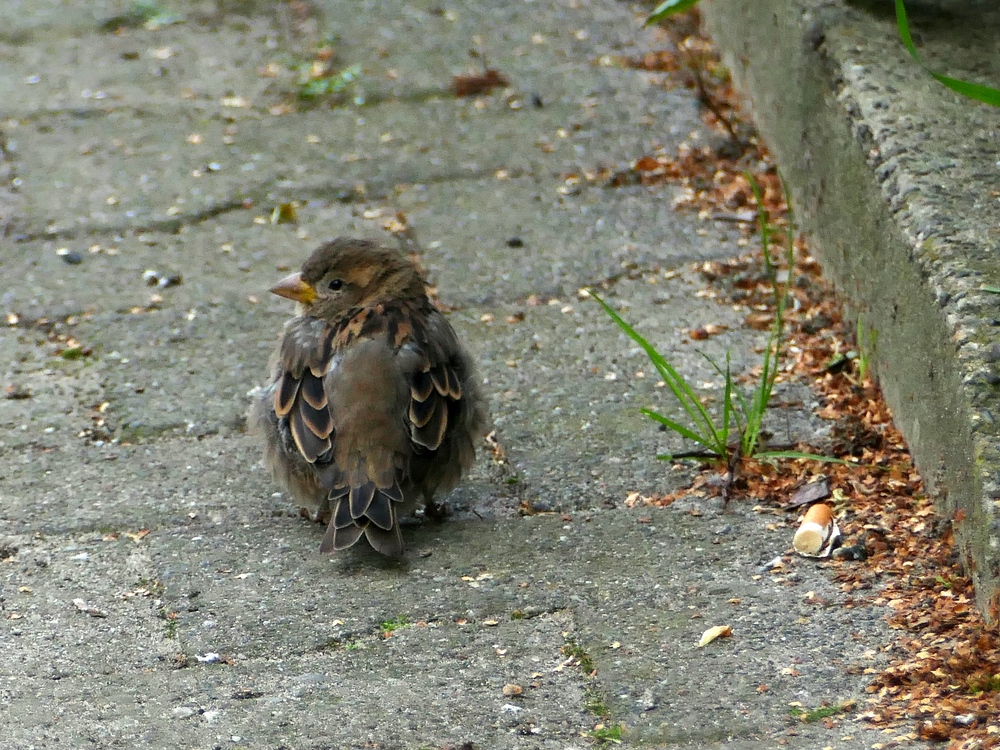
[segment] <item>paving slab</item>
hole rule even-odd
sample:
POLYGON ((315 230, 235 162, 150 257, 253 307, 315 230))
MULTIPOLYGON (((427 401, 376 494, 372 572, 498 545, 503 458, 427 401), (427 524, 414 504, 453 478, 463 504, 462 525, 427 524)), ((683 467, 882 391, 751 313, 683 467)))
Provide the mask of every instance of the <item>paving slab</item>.
MULTIPOLYGON (((361 747, 364 739, 402 748, 470 741, 485 747, 583 747, 588 705, 600 702, 629 727, 630 742, 673 747, 766 746, 778 738, 803 748, 820 739, 839 747, 862 746, 789 720, 789 698, 811 705, 851 698, 857 679, 848 674, 881 662, 870 641, 884 629, 879 612, 832 607, 837 589, 813 563, 793 564, 777 576, 761 565, 762 558, 786 548, 785 531, 766 531, 753 512, 693 515, 682 510, 616 511, 412 528, 413 545, 425 553, 404 566, 357 557, 324 558, 311 554, 320 532, 300 518, 268 518, 267 543, 260 536, 261 519, 242 520, 230 510, 222 520, 207 511, 165 522, 141 539, 85 531, 65 535, 56 547, 39 538, 25 538, 8 581, 20 590, 11 601, 10 639, 27 655, 5 679, 17 736, 46 738, 61 720, 38 711, 80 693, 105 715, 64 719, 68 732, 100 733, 122 744, 136 740, 195 747, 239 735, 247 747, 306 746, 361 747), (713 622, 731 624, 735 635, 711 648, 697 649, 699 633, 713 622), (594 681, 566 658, 566 643, 576 644, 592 657, 599 675, 594 681), (828 633, 846 628, 855 634, 848 642, 831 641, 828 633), (504 697, 504 685, 522 686, 522 695, 504 697)), ((141 520, 123 510, 125 522, 141 520)))

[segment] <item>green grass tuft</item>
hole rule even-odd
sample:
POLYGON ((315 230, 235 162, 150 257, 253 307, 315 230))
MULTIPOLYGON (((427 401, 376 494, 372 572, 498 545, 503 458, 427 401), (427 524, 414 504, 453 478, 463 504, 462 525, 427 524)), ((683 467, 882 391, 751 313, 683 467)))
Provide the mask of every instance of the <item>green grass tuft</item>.
POLYGON ((588 712, 601 719, 605 719, 610 716, 611 711, 607 705, 603 696, 595 686, 589 685, 585 691, 584 700, 584 707, 588 712))
POLYGON ((621 744, 624 730, 621 724, 607 726, 605 725, 600 725, 589 732, 588 735, 602 744, 621 744))
POLYGON ((992 675, 975 675, 969 678, 968 683, 969 690, 972 695, 978 695, 984 693, 1000 692, 1000 674, 992 675))
POLYGON ((299 97, 303 99, 316 99, 322 97, 335 97, 346 93, 358 80, 361 76, 362 70, 359 65, 353 65, 345 68, 331 75, 316 77, 311 76, 311 64, 305 64, 299 67, 300 78, 297 92, 299 97))
POLYGON ((397 630, 407 627, 412 623, 403 615, 397 615, 395 618, 385 621, 380 624, 380 628, 384 634, 390 634, 397 630))
POLYGON ((812 723, 826 719, 836 715, 846 713, 854 709, 855 705, 854 701, 849 701, 840 703, 820 706, 814 709, 806 709, 800 706, 793 706, 790 710, 790 715, 805 723, 812 723))
POLYGON ((569 639, 561 649, 561 653, 565 656, 575 659, 583 672, 586 674, 591 674, 597 669, 592 659, 585 649, 574 641, 569 639))

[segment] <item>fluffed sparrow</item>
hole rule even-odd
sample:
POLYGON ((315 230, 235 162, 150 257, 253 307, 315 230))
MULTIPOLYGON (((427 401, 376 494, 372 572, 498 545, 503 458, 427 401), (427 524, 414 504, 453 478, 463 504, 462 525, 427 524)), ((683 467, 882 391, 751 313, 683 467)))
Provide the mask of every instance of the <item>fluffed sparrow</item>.
POLYGON ((486 431, 488 417, 472 362, 446 318, 433 306, 426 293, 426 282, 411 259, 374 241, 338 238, 314 251, 299 271, 283 279, 270 291, 297 302, 297 315, 287 323, 270 372, 270 381, 251 408, 251 421, 265 439, 265 463, 273 475, 314 518, 330 519, 320 552, 348 549, 364 535, 373 548, 386 556, 400 556, 404 549, 398 521, 402 514, 414 511, 421 496, 429 514, 440 510, 433 500, 434 491, 451 489, 475 460, 475 444, 486 431))

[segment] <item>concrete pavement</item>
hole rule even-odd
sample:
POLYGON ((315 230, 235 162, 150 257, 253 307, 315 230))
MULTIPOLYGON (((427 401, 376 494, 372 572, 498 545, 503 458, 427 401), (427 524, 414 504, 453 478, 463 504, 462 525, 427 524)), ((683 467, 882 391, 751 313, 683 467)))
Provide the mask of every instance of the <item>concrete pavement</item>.
MULTIPOLYGON (((638 55, 660 43, 641 25, 645 8, 610 0, 517 3, 164 3, 176 23, 125 22, 121 3, 24 0, 0 8, 0 94, 5 148, 0 303, 10 325, 0 330, 1 376, 17 397, 0 400, 0 721, 3 748, 587 748, 622 730, 626 747, 863 748, 880 738, 847 713, 828 726, 795 722, 789 703, 809 708, 857 700, 891 638, 879 610, 816 605, 842 597, 820 565, 794 558, 777 570, 765 564, 789 549, 790 532, 738 503, 723 515, 712 500, 637 511, 623 507, 628 492, 670 492, 691 479, 653 457, 677 445, 636 412, 647 403, 668 409, 641 355, 577 289, 616 276, 613 298, 694 383, 712 378, 684 331, 709 322, 730 327, 704 347, 743 368, 761 333, 741 328, 741 314, 698 298, 690 261, 736 255, 736 230, 673 211, 673 188, 567 186, 565 175, 621 164, 704 130, 693 95, 601 59, 638 55), (259 447, 243 432, 247 390, 258 384, 289 307, 265 290, 325 239, 344 233, 386 237, 381 225, 401 209, 416 229, 428 270, 485 379, 504 463, 484 452, 471 480, 452 495, 453 519, 406 529, 411 558, 399 566, 358 550, 332 559, 317 555, 322 530, 302 519, 259 467, 259 447), (341 107, 297 102, 295 65, 311 63, 324 34, 332 34, 337 64, 363 66, 361 81, 341 107), (477 70, 472 48, 510 79, 510 86, 479 97, 456 99, 449 90, 452 75, 477 70), (696 649, 702 630, 730 623, 734 636, 696 649), (298 201, 296 224, 271 223, 273 208, 298 201), (145 271, 181 278, 172 286, 146 287, 145 271), (544 513, 521 518, 521 502, 544 513)), ((788 421, 811 431, 808 393, 804 411, 788 421)))

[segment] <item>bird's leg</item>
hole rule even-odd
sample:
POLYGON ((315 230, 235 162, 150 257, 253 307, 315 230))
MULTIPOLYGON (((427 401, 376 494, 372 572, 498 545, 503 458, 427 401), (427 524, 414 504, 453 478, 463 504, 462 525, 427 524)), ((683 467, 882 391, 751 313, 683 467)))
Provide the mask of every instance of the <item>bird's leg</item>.
POLYGON ((450 513, 449 509, 444 502, 438 503, 433 500, 432 494, 424 492, 425 507, 424 510, 425 517, 438 521, 444 520, 450 513))
POLYGON ((301 517, 325 526, 328 524, 331 517, 331 512, 328 503, 325 503, 315 510, 305 506, 300 506, 299 511, 300 518, 301 517))

